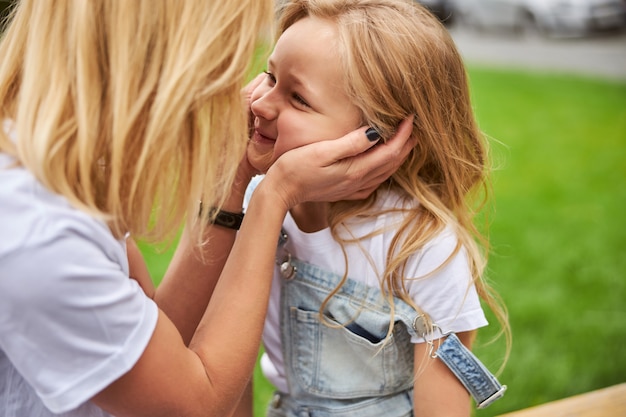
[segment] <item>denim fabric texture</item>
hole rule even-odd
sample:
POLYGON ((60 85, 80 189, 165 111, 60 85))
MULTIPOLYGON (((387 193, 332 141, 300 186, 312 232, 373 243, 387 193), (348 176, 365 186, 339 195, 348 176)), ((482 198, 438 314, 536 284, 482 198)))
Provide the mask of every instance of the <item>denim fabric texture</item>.
POLYGON ((470 393, 476 402, 478 408, 484 408, 503 396, 507 386, 502 386, 498 381, 480 361, 476 358, 474 354, 463 345, 455 334, 450 334, 438 349, 436 353, 437 357, 446 364, 463 384, 470 393))
POLYGON ((280 407, 270 406, 269 416, 351 416, 370 417, 379 416, 400 417, 412 415, 413 358, 413 346, 410 340, 413 322, 418 313, 400 299, 395 299, 394 330, 390 338, 386 339, 391 315, 391 307, 379 289, 348 279, 327 305, 322 318, 320 314, 320 306, 329 293, 338 285, 342 277, 292 258, 290 262, 297 272, 290 279, 282 279, 281 298, 282 307, 281 332, 290 395, 279 394, 280 407))
POLYGON ((385 417, 389 416, 396 417, 413 417, 412 401, 413 391, 411 390, 400 394, 388 397, 376 397, 368 399, 352 401, 344 401, 340 404, 332 401, 325 402, 317 402, 314 404, 303 404, 296 401, 292 396, 276 392, 267 411, 266 417, 385 417))

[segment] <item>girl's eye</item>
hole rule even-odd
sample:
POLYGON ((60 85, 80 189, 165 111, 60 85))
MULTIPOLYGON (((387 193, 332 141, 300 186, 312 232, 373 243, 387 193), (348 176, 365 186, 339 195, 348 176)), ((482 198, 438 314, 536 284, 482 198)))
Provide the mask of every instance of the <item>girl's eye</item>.
POLYGON ((266 70, 264 71, 262 71, 266 74, 269 81, 272 85, 276 83, 276 79, 274 75, 268 71, 266 70))
POLYGON ((300 105, 309 108, 310 106, 301 96, 297 94, 293 94, 293 99, 300 105))
MULTIPOLYGON (((310 108, 311 106, 298 94, 293 92, 292 97, 294 101, 298 105, 303 107, 310 108)), ((270 72, 266 70, 262 71, 267 75, 268 84, 273 87, 276 83, 277 81, 275 75, 270 72)))

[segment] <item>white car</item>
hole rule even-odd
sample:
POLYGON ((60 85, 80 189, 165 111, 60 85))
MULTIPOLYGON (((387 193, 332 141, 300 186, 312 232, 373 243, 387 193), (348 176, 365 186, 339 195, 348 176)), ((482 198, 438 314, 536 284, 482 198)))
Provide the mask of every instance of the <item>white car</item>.
POLYGON ((551 35, 582 35, 598 30, 623 29, 626 25, 626 0, 452 0, 454 20, 480 29, 507 28, 524 33, 535 32, 551 35))

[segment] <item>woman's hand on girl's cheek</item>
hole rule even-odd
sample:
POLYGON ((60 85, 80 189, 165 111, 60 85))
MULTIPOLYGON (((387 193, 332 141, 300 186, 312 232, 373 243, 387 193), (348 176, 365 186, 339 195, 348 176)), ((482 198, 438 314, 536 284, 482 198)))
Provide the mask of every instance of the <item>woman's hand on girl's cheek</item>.
MULTIPOLYGON (((251 178, 260 173, 249 163, 247 150, 243 156, 238 168, 232 190, 237 195, 244 193, 251 178)), ((263 81, 265 74, 261 73, 249 82, 241 91, 245 113, 247 114, 248 126, 248 139, 250 138, 254 128, 254 115, 251 110, 252 93, 257 86, 263 81)))
POLYGON ((352 158, 353 162, 357 170, 363 170, 363 185, 352 194, 342 198, 345 200, 358 200, 366 198, 395 173, 404 162, 413 148, 415 147, 416 140, 411 137, 413 124, 413 117, 412 115, 401 122, 395 134, 384 143, 376 142, 374 147, 352 158))
POLYGON ((252 132, 254 128, 254 115, 251 110, 252 96, 253 92, 256 88, 264 79, 266 75, 262 72, 249 82, 242 90, 242 94, 244 105, 244 109, 248 117, 248 127, 249 137, 251 137, 252 132))
POLYGON ((395 135, 385 143, 369 150, 377 141, 369 141, 365 134, 366 128, 360 128, 338 139, 317 142, 288 151, 279 158, 268 171, 265 181, 274 188, 277 198, 281 199, 288 208, 306 201, 334 201, 365 198, 370 194, 384 181, 395 172, 407 156, 415 143, 409 139, 412 129, 412 116, 401 123, 395 135))

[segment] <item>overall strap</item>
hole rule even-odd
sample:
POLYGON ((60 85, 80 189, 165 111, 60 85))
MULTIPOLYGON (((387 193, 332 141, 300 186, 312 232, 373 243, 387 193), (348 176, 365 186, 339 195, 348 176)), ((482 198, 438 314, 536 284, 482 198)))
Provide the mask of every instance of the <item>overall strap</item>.
POLYGON ((444 334, 445 340, 433 354, 434 349, 433 336, 428 337, 438 326, 430 321, 430 319, 425 313, 416 318, 413 327, 418 331, 419 335, 425 339, 430 346, 432 358, 439 358, 453 373, 464 386, 476 402, 477 408, 481 409, 485 408, 504 395, 507 385, 501 385, 497 379, 487 368, 459 339, 455 333, 444 334))
POLYGON ((454 333, 450 333, 447 337, 445 341, 440 345, 435 354, 455 375, 468 391, 474 399, 479 409, 485 408, 495 401, 503 396, 507 388, 507 385, 501 385, 497 379, 471 351, 465 347, 454 333))

